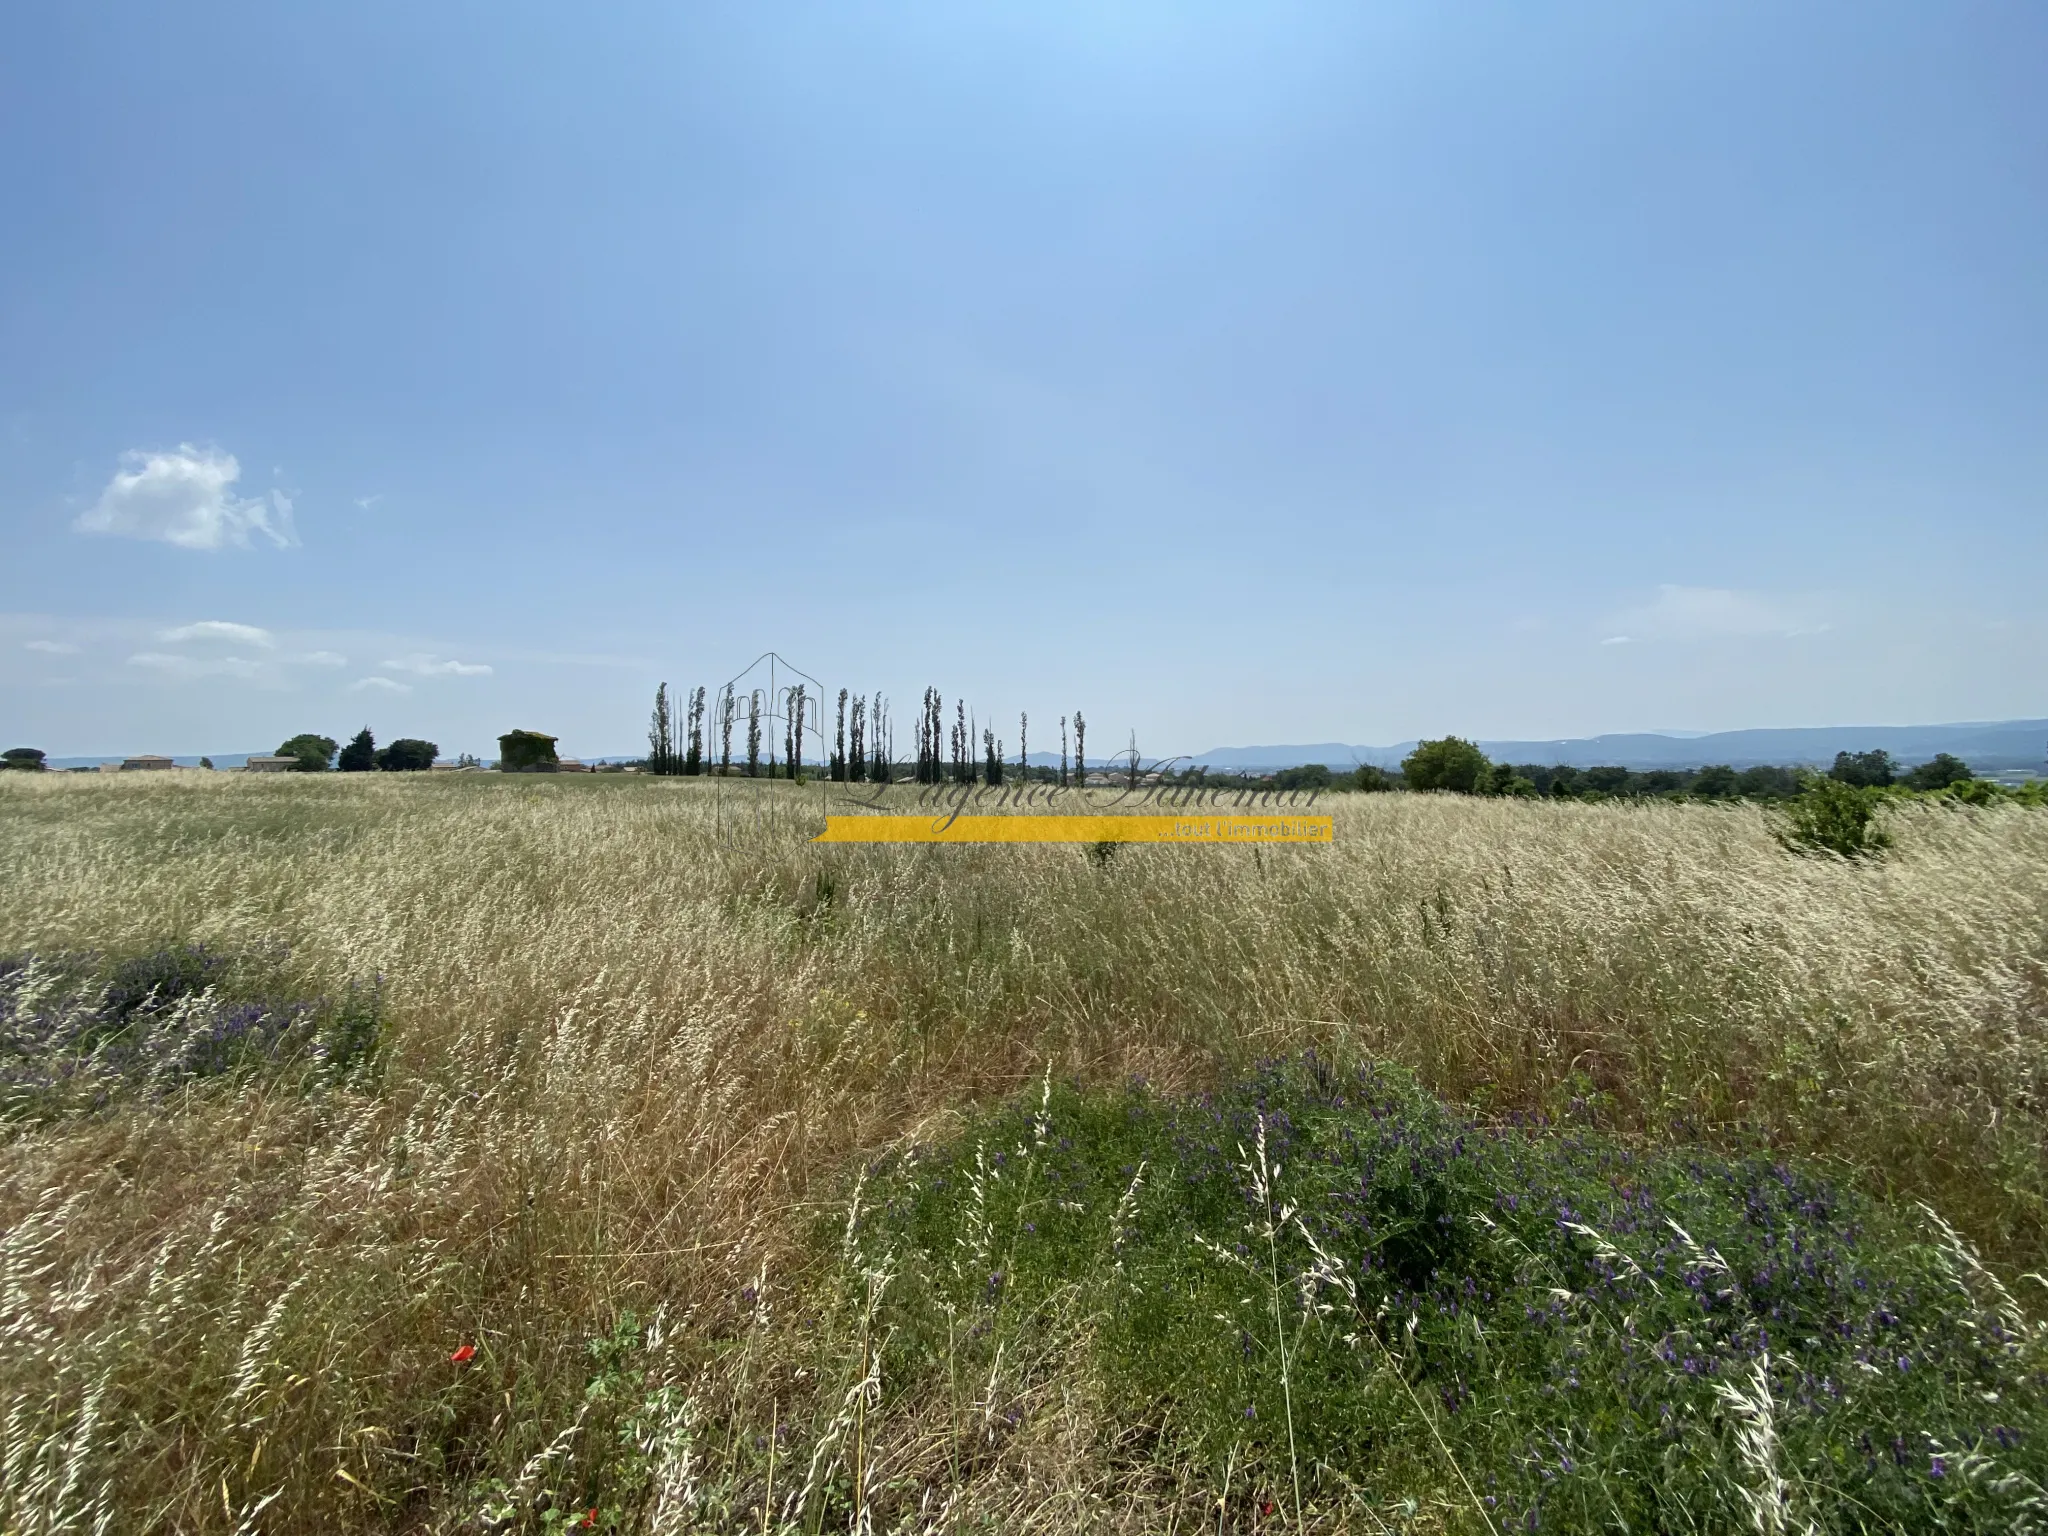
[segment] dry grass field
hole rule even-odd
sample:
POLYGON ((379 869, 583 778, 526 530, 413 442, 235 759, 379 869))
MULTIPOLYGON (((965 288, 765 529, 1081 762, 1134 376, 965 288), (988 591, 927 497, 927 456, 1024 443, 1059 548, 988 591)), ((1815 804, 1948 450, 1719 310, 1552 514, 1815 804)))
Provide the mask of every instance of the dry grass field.
MULTIPOLYGON (((1924 1200, 1986 1259, 1925 1229, 2023 1337, 2042 1297, 2020 1281, 2048 1248, 2048 814, 2017 808, 1904 807, 1890 856, 1865 862, 1788 855, 1753 806, 1551 804, 1389 794, 1340 797, 1336 848, 815 847, 817 786, 396 775, 8 777, 0 785, 0 937, 12 1055, 0 1169, 0 1530, 21 1531, 1104 1529, 1492 1529, 1486 1490, 1451 1454, 1406 1462, 1408 1483, 1338 1497, 1341 1469, 1241 1507, 1208 1469, 1136 1445, 1078 1344, 1057 1358, 981 1357, 977 1382, 915 1391, 883 1364, 884 1267, 862 1259, 849 1212, 864 1170, 911 1146, 945 1146, 992 1106, 1146 1085, 1162 1098, 1210 1091, 1272 1060, 1397 1064, 1480 1126, 1580 1127, 1623 1146, 1790 1158, 1899 1213, 1924 1200), (157 1029, 177 1050, 123 1076, 102 1059, 34 1060, 121 962, 184 945, 214 957, 205 993, 157 1029), (283 1000, 378 1033, 374 1052, 315 1045, 283 1000)), ((1729 1466, 1760 1467, 1755 1414, 1728 1408, 1729 1466)), ((1794 1478, 1754 1525, 1798 1530, 1794 1478)), ((1435 1434, 1426 1400, 1388 1409, 1435 1434)))

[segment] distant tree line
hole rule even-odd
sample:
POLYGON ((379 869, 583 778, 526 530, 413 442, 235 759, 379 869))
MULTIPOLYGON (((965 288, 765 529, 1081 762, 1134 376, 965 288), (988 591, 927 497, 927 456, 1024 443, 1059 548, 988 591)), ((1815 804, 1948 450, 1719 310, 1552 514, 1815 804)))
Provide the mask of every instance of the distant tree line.
MULTIPOLYGON (((1724 764, 1694 768, 1637 770, 1617 765, 1589 766, 1494 763, 1473 743, 1455 736, 1420 742, 1395 772, 1367 764, 1343 773, 1323 764, 1306 764, 1259 777, 1195 768, 1169 776, 1182 781, 1196 779, 1216 787, 1268 786, 1284 790, 1319 789, 1337 791, 1439 790, 1471 795, 1587 799, 1666 798, 1787 801, 1806 794, 1818 775, 1803 766, 1757 765, 1740 769, 1724 764)), ((1852 787, 1940 791, 1976 783, 1967 764, 1947 752, 1907 770, 1882 751, 1839 754, 1825 778, 1852 787)))
MULTIPOLYGON (((824 768, 831 782, 890 783, 905 766, 913 782, 1000 785, 1016 779, 1065 785, 1085 782, 1086 722, 1079 711, 1060 719, 1060 765, 1030 765, 1028 758, 1029 714, 1019 714, 1017 759, 1009 759, 1007 741, 958 698, 953 701, 949 719, 946 700, 938 688, 925 689, 914 720, 912 757, 906 765, 897 758, 890 702, 879 692, 863 695, 840 689, 824 768)), ((758 689, 739 694, 729 684, 712 700, 701 686, 691 693, 679 725, 667 683, 657 687, 648 729, 648 753, 640 765, 650 774, 665 776, 801 777, 807 723, 816 704, 803 683, 770 694, 758 689), (778 717, 782 724, 782 758, 777 762, 771 734, 763 761, 764 730, 778 717), (734 735, 743 724, 742 751, 735 755, 734 735)))
POLYGON ((385 771, 422 771, 431 768, 439 752, 438 744, 415 738, 400 738, 378 749, 372 731, 366 725, 337 753, 337 742, 323 735, 308 733, 297 735, 280 744, 275 755, 297 759, 292 772, 326 772, 332 767, 342 772, 385 771))

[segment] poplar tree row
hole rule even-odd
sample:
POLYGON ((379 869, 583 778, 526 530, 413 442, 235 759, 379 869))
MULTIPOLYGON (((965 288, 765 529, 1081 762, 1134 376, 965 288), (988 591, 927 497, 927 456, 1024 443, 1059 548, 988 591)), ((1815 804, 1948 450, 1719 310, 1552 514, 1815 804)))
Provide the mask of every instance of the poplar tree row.
MULTIPOLYGON (((803 684, 788 688, 772 701, 759 688, 739 696, 729 684, 711 701, 701 685, 689 694, 680 728, 675 720, 668 685, 658 686, 649 726, 646 772, 664 776, 730 775, 795 777, 801 769, 807 713, 815 706, 803 684), (767 763, 762 762, 764 724, 772 722, 777 703, 783 725, 782 760, 777 764, 771 733, 767 763), (744 722, 744 754, 736 763, 733 747, 735 730, 744 722), (708 751, 712 734, 717 746, 715 761, 708 751)), ((970 714, 963 700, 956 700, 950 724, 939 689, 927 687, 917 713, 912 778, 920 784, 1003 784, 1011 774, 1028 779, 1028 715, 1019 715, 1018 758, 1013 766, 1005 762, 1005 743, 970 714)), ((886 698, 878 692, 864 697, 841 688, 828 771, 831 781, 889 783, 897 774, 892 721, 886 698)), ((1078 710, 1071 717, 1072 763, 1069 767, 1069 717, 1060 720, 1060 762, 1055 781, 1061 786, 1086 782, 1085 719, 1078 710)))

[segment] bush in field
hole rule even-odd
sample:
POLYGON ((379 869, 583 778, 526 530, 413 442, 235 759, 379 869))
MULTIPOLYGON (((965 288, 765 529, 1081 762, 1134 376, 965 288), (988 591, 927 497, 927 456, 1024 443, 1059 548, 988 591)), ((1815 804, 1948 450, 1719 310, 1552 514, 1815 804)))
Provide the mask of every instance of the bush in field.
POLYGON ((378 766, 378 755, 373 735, 366 725, 341 750, 337 764, 338 770, 345 773, 374 771, 378 766))
POLYGON ((1478 792, 1490 764, 1474 743, 1452 736, 1421 742, 1402 762, 1402 776, 1408 787, 1417 791, 1448 790, 1467 794, 1478 792))
POLYGON ((1783 844, 1794 851, 1831 853, 1849 858, 1874 855, 1891 846, 1891 838, 1880 823, 1880 798, 1872 788, 1857 786, 1832 777, 1810 777, 1799 796, 1788 803, 1779 815, 1778 835, 1783 844))
POLYGON ((399 738, 376 754, 376 767, 386 771, 423 771, 431 768, 439 750, 437 744, 414 738, 399 738))
POLYGON ((1365 764, 1358 767, 1350 777, 1350 787, 1361 792, 1388 792, 1396 787, 1395 780, 1383 769, 1373 764, 1365 764))
POLYGON ((282 743, 277 750, 276 756, 297 758, 297 763, 291 771, 304 772, 323 772, 328 770, 337 750, 337 744, 333 739, 310 733, 304 733, 293 737, 282 743))
POLYGON ((45 771, 45 755, 41 749, 18 747, 0 753, 0 771, 45 771))

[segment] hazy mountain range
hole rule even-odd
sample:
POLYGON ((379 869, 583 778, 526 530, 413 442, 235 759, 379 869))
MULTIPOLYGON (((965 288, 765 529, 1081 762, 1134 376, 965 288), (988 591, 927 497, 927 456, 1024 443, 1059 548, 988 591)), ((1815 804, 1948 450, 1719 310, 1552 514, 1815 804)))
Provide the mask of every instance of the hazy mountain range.
MULTIPOLYGON (((1690 735, 1640 733, 1553 740, 1480 740, 1476 743, 1492 761, 1583 767, 1614 765, 1638 770, 1689 768, 1724 763, 1738 768, 1762 764, 1825 766, 1841 751, 1885 750, 1903 764, 1916 764, 1948 751, 1980 772, 2048 769, 2048 719, 1913 726, 1845 726, 1757 729, 1690 735)), ((1216 748, 1190 761, 1221 771, 1267 770, 1318 762, 1339 770, 1367 763, 1393 768, 1417 745, 1412 741, 1383 746, 1330 743, 1216 748)))

